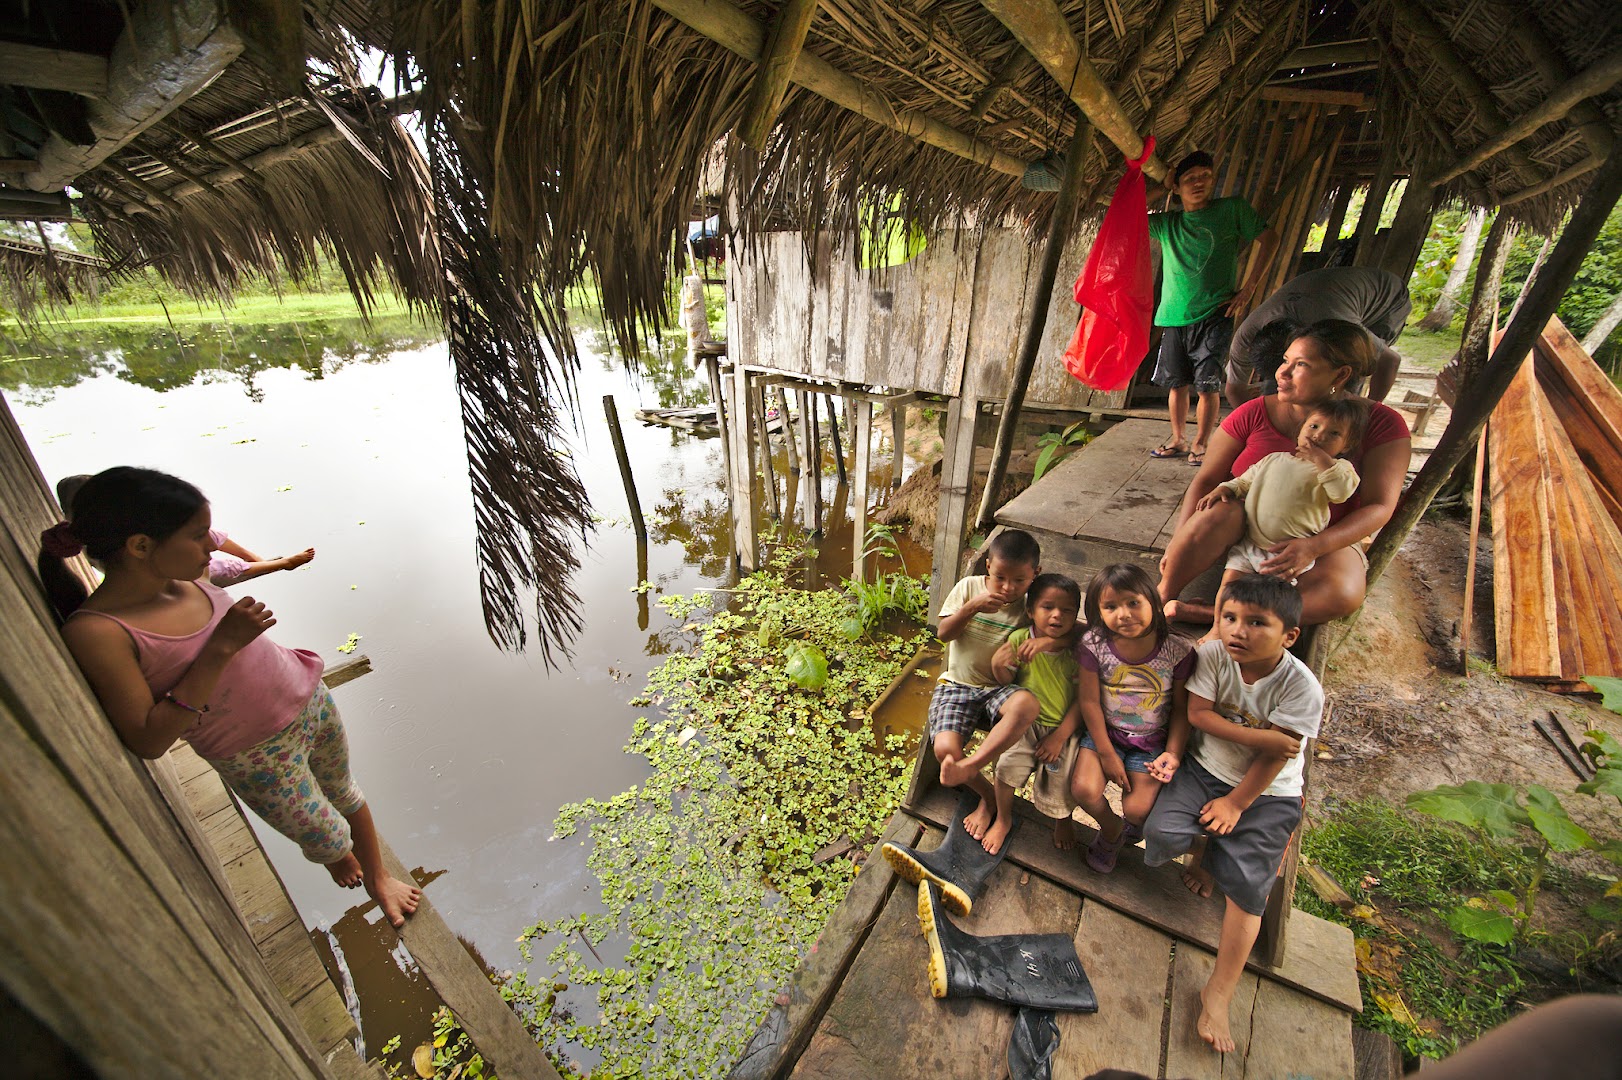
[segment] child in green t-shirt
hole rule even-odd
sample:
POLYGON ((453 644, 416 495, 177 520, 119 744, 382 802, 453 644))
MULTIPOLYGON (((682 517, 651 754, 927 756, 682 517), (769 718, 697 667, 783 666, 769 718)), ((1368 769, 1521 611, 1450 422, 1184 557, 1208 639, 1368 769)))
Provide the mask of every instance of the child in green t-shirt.
POLYGON ((1215 198, 1214 160, 1210 154, 1199 150, 1183 158, 1173 170, 1171 188, 1181 201, 1181 209, 1149 215, 1149 233, 1159 246, 1162 274, 1161 294, 1154 321, 1163 331, 1152 382, 1167 389, 1171 437, 1150 453, 1155 457, 1189 456, 1189 464, 1200 465, 1217 422, 1235 316, 1245 312, 1278 244, 1278 235, 1243 197, 1215 198), (1191 385, 1197 396, 1197 431, 1191 448, 1184 440, 1191 385), (1238 281, 1239 254, 1254 241, 1257 246, 1242 287, 1238 281))
POLYGON ((1062 574, 1042 574, 1034 580, 1026 596, 1031 627, 1014 631, 993 657, 992 673, 999 683, 1015 683, 1022 689, 1014 696, 1031 695, 1037 704, 1038 718, 998 760, 995 770, 996 819, 981 841, 988 852, 997 853, 1013 823, 1013 792, 1031 780, 1033 806, 1054 819, 1054 844, 1063 850, 1072 847, 1075 841, 1069 780, 1076 758, 1081 715, 1077 700, 1078 669, 1074 651, 1081 600, 1080 585, 1062 574))

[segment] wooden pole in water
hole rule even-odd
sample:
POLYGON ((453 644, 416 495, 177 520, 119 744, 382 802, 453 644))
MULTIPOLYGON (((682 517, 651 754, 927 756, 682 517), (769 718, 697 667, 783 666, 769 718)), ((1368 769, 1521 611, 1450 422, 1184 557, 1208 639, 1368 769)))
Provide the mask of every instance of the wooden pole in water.
POLYGON ((1487 363, 1473 380, 1460 386, 1451 419, 1441 439, 1403 497, 1369 553, 1368 583, 1371 588, 1437 493, 1469 451, 1480 430, 1514 378, 1539 335, 1560 302, 1608 216, 1622 194, 1622 150, 1613 150, 1578 203, 1542 271, 1522 296, 1519 306, 1487 363))
POLYGON ((1032 293, 1024 338, 1004 404, 986 487, 976 520, 982 526, 990 526, 996 506, 997 493, 1006 474, 1020 412, 1045 328, 1058 268, 1078 202, 1091 130, 1090 125, 1083 120, 1078 125, 1066 153, 1065 173, 1054 207, 1038 281, 1032 293))
POLYGON ((796 424, 791 419, 787 395, 781 386, 775 386, 771 395, 775 400, 782 428, 785 445, 788 470, 791 475, 797 475, 801 473, 800 457, 795 429, 796 424))
POLYGON ((865 399, 857 399, 852 402, 855 419, 854 429, 855 449, 855 473, 853 513, 853 579, 859 582, 865 580, 863 555, 867 525, 868 475, 870 471, 870 457, 872 402, 865 399))
POLYGON ((907 406, 904 401, 891 405, 892 438, 893 446, 891 488, 896 489, 901 486, 904 461, 905 432, 907 419, 907 406))
POLYGON ((824 519, 821 484, 822 474, 822 456, 819 426, 816 422, 816 395, 808 391, 803 391, 799 394, 802 420, 805 425, 806 475, 810 502, 810 528, 814 536, 822 536, 824 529, 824 519))
POLYGON ((614 397, 610 394, 603 396, 603 406, 622 479, 636 536, 640 544, 645 546, 647 542, 646 528, 617 411, 614 397))
POLYGON ((842 486, 848 484, 848 477, 846 465, 843 456, 843 450, 841 438, 839 432, 839 419, 838 410, 835 406, 833 397, 829 395, 824 400, 827 412, 838 484, 842 486))
POLYGON ((775 520, 781 520, 776 488, 773 456, 769 433, 769 423, 766 406, 767 398, 764 388, 757 385, 752 389, 756 403, 755 416, 759 444, 761 451, 761 473, 767 513, 775 520))

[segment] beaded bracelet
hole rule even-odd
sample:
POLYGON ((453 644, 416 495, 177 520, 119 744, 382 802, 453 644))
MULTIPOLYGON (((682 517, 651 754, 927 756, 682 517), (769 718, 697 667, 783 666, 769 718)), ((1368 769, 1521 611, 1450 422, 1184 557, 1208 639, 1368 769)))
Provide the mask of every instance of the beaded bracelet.
POLYGON ((187 711, 199 716, 205 713, 209 712, 209 706, 206 704, 200 708, 192 706, 179 699, 172 692, 163 694, 163 700, 172 704, 185 711, 187 711))

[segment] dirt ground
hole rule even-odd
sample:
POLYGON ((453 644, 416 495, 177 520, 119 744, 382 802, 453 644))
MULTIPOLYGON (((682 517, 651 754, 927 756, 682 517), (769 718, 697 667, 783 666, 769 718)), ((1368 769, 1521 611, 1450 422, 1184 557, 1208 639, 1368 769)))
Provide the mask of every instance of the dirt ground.
MULTIPOLYGON (((1552 694, 1493 674, 1492 545, 1485 522, 1479 544, 1473 624, 1470 640, 1471 675, 1461 674, 1459 655, 1468 530, 1465 521, 1433 516, 1411 534, 1348 633, 1341 628, 1325 674, 1329 707, 1312 780, 1311 807, 1320 807, 1325 799, 1376 796, 1396 803, 1412 791, 1473 780, 1542 785, 1557 793, 1568 792, 1579 781, 1531 723, 1553 710, 1580 743, 1585 730, 1597 727, 1622 736, 1622 719, 1579 697, 1552 694)), ((1565 801, 1578 821, 1608 836, 1620 831, 1616 806, 1582 797, 1565 801)))

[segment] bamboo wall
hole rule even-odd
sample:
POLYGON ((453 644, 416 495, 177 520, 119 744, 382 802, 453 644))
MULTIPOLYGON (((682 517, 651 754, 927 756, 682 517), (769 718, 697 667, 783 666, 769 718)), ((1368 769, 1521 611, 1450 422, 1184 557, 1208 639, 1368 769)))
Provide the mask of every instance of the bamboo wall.
MULTIPOLYGON (((1042 244, 1013 229, 943 232, 909 263, 880 270, 860 269, 851 250, 833 256, 827 237, 817 237, 819 275, 812 275, 801 232, 759 234, 752 245, 734 246, 728 261, 728 345, 732 360, 745 366, 845 382, 991 400, 1004 398, 1021 341, 1029 296, 1039 274, 1042 244)), ((1042 347, 1026 398, 1026 408, 1076 409, 1122 405, 1125 394, 1096 393, 1068 375, 1060 361, 1080 314, 1070 292, 1090 249, 1097 222, 1088 222, 1071 237, 1059 269, 1042 347)))
POLYGON ((0 396, 0 757, 8 774, 0 795, 0 944, 0 982, 6 992, 77 1052, 103 1080, 173 1076, 327 1077, 331 1073, 275 986, 231 902, 198 854, 186 825, 171 810, 159 786, 170 781, 124 750, 63 645, 38 583, 33 563, 40 530, 56 520, 56 507, 4 400, 0 396))

